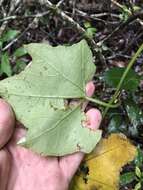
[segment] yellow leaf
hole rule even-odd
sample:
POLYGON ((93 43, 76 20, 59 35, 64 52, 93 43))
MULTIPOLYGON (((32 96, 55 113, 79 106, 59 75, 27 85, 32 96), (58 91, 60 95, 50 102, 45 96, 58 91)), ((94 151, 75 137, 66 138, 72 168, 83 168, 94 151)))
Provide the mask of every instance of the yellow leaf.
POLYGON ((102 139, 94 151, 90 154, 85 157, 83 164, 84 165, 84 169, 83 169, 75 175, 73 182, 72 190, 116 190, 118 189, 120 172, 123 166, 129 162, 133 160, 136 154, 136 149, 123 134, 112 134, 106 139, 102 139), (85 174, 85 170, 87 173, 89 174, 85 174), (88 168, 88 172, 86 171, 88 168))

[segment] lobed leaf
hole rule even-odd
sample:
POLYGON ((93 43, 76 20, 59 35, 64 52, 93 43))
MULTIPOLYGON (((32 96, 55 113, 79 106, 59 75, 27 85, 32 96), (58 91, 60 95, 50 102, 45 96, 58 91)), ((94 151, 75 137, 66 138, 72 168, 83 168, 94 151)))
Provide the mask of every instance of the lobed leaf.
POLYGON ((21 144, 43 155, 63 155, 79 151, 88 153, 95 147, 101 136, 101 131, 97 130, 97 132, 87 129, 82 125, 82 121, 86 119, 84 114, 81 110, 81 103, 75 107, 70 107, 64 103, 66 99, 79 98, 79 103, 81 98, 83 99, 86 95, 85 90, 86 83, 91 80, 95 71, 95 67, 92 60, 92 54, 89 47, 85 41, 80 41, 82 42, 69 47, 64 46, 52 47, 46 44, 31 44, 24 46, 32 57, 32 63, 19 74, 4 80, 0 82, 0 95, 9 102, 14 110, 17 118, 28 130, 26 138, 21 140, 21 144))

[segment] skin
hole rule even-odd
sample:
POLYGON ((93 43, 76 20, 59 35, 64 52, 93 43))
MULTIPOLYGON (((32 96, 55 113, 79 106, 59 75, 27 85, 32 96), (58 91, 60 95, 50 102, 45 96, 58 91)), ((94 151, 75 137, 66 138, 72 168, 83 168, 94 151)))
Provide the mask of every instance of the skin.
MULTIPOLYGON (((0 99, 0 160, 0 190, 26 190, 43 190, 67 190, 70 182, 75 173, 79 166, 84 156, 83 152, 80 152, 62 157, 42 157, 24 148, 17 145, 16 143, 19 139, 25 135, 25 129, 21 126, 16 123, 15 119, 14 114, 11 107, 4 100, 0 99)), ((99 110, 93 108, 86 112, 87 120, 86 127, 91 128, 95 130, 99 127, 101 120, 101 115, 99 110)), ((93 82, 89 82, 86 87, 86 92, 88 96, 92 96, 95 89, 93 82)))

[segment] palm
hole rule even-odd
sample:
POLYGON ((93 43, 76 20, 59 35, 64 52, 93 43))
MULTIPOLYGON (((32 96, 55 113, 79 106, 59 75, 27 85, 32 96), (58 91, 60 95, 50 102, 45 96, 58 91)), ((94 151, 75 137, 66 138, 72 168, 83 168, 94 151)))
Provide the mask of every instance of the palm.
POLYGON ((24 135, 24 130, 21 128, 17 128, 13 138, 9 144, 7 145, 8 149, 12 156, 12 167, 10 175, 10 179, 8 187, 8 190, 22 190, 26 188, 28 190, 33 190, 31 189, 38 190, 44 190, 49 186, 49 182, 52 184, 56 184, 54 183, 60 184, 62 183, 67 185, 68 179, 64 176, 66 175, 63 170, 62 165, 60 165, 60 161, 55 156, 54 158, 48 157, 45 158, 38 155, 26 149, 16 145, 17 140, 24 135))
MULTIPOLYGON (((20 127, 16 127, 15 132, 10 142, 6 145, 7 146, 0 151, 0 190, 33 190, 67 190, 70 181, 77 169, 84 155, 84 154, 80 152, 62 157, 58 158, 59 157, 42 157, 24 148, 17 145, 18 140, 25 135, 25 129, 19 126, 20 127)), ((1 99, 0 104, 0 149, 4 146, 9 139, 12 134, 13 129, 15 120, 14 119, 14 115, 9 105, 1 99)), ((87 127, 94 129, 98 128, 101 120, 101 115, 99 111, 95 109, 91 109, 86 113, 88 122, 87 123, 87 127)), ((88 96, 92 96, 94 89, 93 83, 88 83, 86 91, 88 96)))

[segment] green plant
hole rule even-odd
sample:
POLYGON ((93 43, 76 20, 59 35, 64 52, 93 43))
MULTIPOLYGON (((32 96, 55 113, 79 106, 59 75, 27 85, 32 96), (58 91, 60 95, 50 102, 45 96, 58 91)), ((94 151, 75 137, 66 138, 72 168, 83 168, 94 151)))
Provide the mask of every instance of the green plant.
POLYGON ((10 30, 12 29, 9 30, 3 34, 1 38, 0 39, 0 51, 2 51, 1 55, 0 57, 1 61, 0 74, 1 76, 3 73, 7 75, 7 76, 11 76, 12 74, 12 69, 10 63, 10 58, 8 52, 3 52, 2 49, 3 49, 3 45, 6 43, 7 43, 15 38, 19 33, 19 31, 17 30, 10 30))
POLYGON ((5 44, 9 43, 16 38, 20 31, 16 30, 9 29, 8 31, 4 33, 0 39, 0 49, 1 53, 0 58, 1 62, 0 71, 0 75, 2 75, 4 74, 9 77, 13 75, 11 74, 17 73, 24 69, 26 65, 27 64, 23 61, 22 61, 21 57, 27 54, 27 51, 23 48, 22 47, 15 50, 13 54, 12 52, 11 55, 8 50, 4 51, 3 48, 5 44), (11 62, 13 62, 15 63, 13 68, 12 68, 11 64, 12 66, 11 62))
POLYGON ((84 26, 86 30, 85 36, 87 36, 87 37, 92 39, 96 33, 97 29, 94 27, 92 27, 90 22, 86 22, 85 21, 84 26))
MULTIPOLYGON (((119 16, 122 22, 123 20, 124 22, 128 20, 129 16, 132 15, 132 10, 128 7, 125 5, 120 5, 121 10, 122 12, 119 16)), ((141 10, 141 7, 137 6, 132 6, 133 11, 137 11, 141 10)))
POLYGON ((130 172, 127 172, 121 175, 120 180, 120 184, 123 186, 127 185, 134 182, 135 183, 134 188, 134 190, 141 190, 143 186, 143 170, 141 169, 143 166, 143 153, 139 147, 137 150, 137 155, 134 161, 134 170, 130 172))
MULTIPOLYGON (((127 77, 131 71, 130 72, 131 68, 135 62, 137 58, 143 50, 143 44, 142 44, 134 55, 126 68, 123 73, 121 77, 117 86, 116 85, 116 90, 114 94, 109 102, 109 104, 112 104, 117 101, 118 97, 120 93, 120 89, 121 90, 124 83, 127 77)), ((104 117, 109 109, 109 107, 105 108, 103 116, 104 117)))

